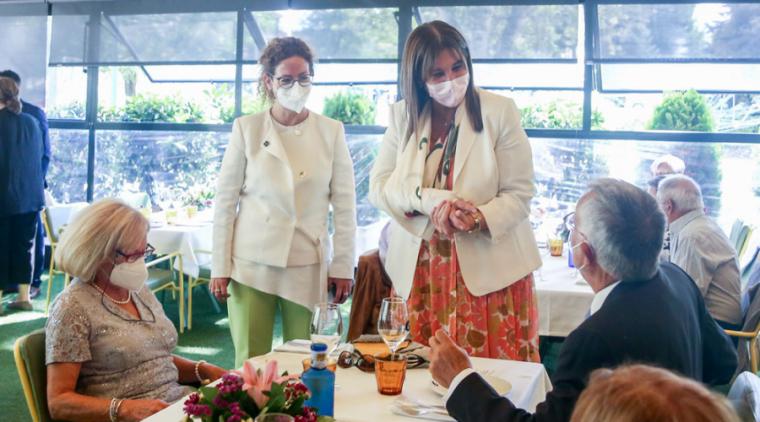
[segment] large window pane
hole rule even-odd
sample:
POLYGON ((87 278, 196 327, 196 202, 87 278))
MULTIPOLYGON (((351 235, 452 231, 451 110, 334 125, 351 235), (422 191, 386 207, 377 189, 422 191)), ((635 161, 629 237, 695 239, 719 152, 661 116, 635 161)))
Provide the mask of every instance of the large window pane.
POLYGON ((383 227, 388 221, 388 216, 369 202, 369 174, 379 151, 383 135, 350 135, 346 138, 353 162, 356 191, 356 202, 357 224, 356 243, 355 245, 357 256, 367 251, 378 247, 378 241, 383 227))
POLYGON ((87 75, 84 68, 80 67, 67 67, 60 66, 49 68, 47 74, 47 81, 46 110, 49 119, 65 119, 84 120, 86 111, 87 75))
POLYGON ((45 100, 46 55, 47 47, 47 19, 45 7, 38 7, 39 11, 36 16, 3 16, 3 10, 0 10, 0 64, 0 70, 11 69, 18 73, 22 78, 21 97, 32 103, 43 105, 45 100))
POLYGON ((234 61, 236 48, 236 32, 237 14, 233 12, 220 12, 218 13, 192 13, 149 15, 125 15, 103 16, 103 36, 100 50, 101 60, 105 62, 200 61, 234 61))
POLYGON ((217 80, 234 80, 234 66, 147 66, 144 71, 142 67, 101 67, 99 77, 99 121, 110 121, 174 122, 179 123, 197 122, 218 123, 225 121, 224 116, 234 110, 234 84, 230 82, 211 82, 217 80))
POLYGON ((675 92, 663 94, 595 94, 592 102, 601 115, 600 128, 607 130, 646 130, 650 129, 667 130, 698 130, 702 127, 714 132, 760 133, 760 95, 742 94, 704 94, 675 92), (670 123, 663 117, 669 114, 671 116, 670 123), (699 105, 699 97, 704 105, 703 111, 699 105), (666 99, 673 97, 676 101, 666 99), (689 101, 680 101, 685 98, 689 101))
POLYGON ((748 2, 744 4, 711 3, 697 4, 627 4, 599 5, 598 12, 599 20, 600 54, 605 58, 760 58, 760 46, 757 42, 760 37, 760 4, 748 2))
POLYGON ((649 168, 654 159, 665 154, 674 154, 686 162, 686 174, 694 178, 701 186, 708 214, 716 218, 724 229, 728 229, 735 218, 743 218, 748 221, 758 221, 760 214, 760 145, 719 144, 694 142, 686 143, 669 142, 576 140, 554 139, 531 139, 538 192, 533 208, 540 211, 535 214, 558 216, 573 208, 575 203, 586 189, 589 182, 600 177, 610 176, 623 179, 644 188, 651 175, 649 168))
MULTIPOLYGON (((492 90, 499 94, 513 99, 520 111, 522 126, 527 129, 582 129, 582 114, 583 94, 579 91, 538 91, 518 90, 514 91, 504 90, 492 90)), ((592 126, 596 129, 600 124, 603 117, 596 111, 592 117, 592 126)))
MULTIPOLYGON (((326 10, 292 10, 269 12, 253 12, 255 23, 266 41, 274 37, 291 36, 299 37, 308 43, 318 58, 323 59, 395 59, 397 55, 397 24, 393 14, 396 9, 330 9, 326 10)), ((253 29, 249 19, 246 29, 244 56, 248 60, 258 60, 261 50, 251 33, 253 29)))
POLYGON ((458 28, 466 38, 473 58, 524 58, 569 59, 575 58, 578 39, 578 15, 579 7, 575 5, 544 5, 542 6, 471 6, 443 7, 423 7, 419 9, 422 21, 442 20, 458 28))
POLYGON ((88 61, 87 53, 88 37, 91 29, 87 27, 98 23, 90 24, 90 15, 80 14, 76 15, 72 14, 57 14, 58 6, 54 4, 53 11, 49 61, 50 65, 70 64, 82 64, 88 61))
POLYGON ((475 81, 479 86, 513 88, 572 88, 583 89, 583 68, 581 64, 574 63, 562 64, 532 63, 510 64, 474 63, 474 71, 475 81))
POLYGON ((87 169, 88 147, 88 132, 80 130, 68 130, 50 129, 50 137, 52 157, 47 177, 48 189, 58 203, 82 202, 87 200, 87 169))
POLYGON ((95 194, 95 198, 116 197, 132 193, 146 193, 150 198, 153 207, 160 209, 171 207, 177 208, 193 201, 203 195, 213 195, 223 153, 229 138, 229 133, 213 132, 170 132, 148 131, 97 131, 97 144, 95 194))
POLYGON ((202 62, 234 61, 236 56, 236 30, 237 16, 236 12, 159 14, 153 15, 102 15, 92 18, 86 13, 70 14, 78 5, 57 5, 53 6, 53 25, 50 63, 72 65, 90 62, 104 63, 187 62, 185 61, 202 62), (88 45, 92 33, 100 33, 98 50, 91 53, 88 45))
POLYGON ((758 75, 760 75, 760 64, 669 63, 641 63, 639 64, 604 64, 600 65, 602 89, 609 91, 621 90, 634 91, 647 91, 658 90, 663 91, 692 89, 718 91, 758 91, 758 75))

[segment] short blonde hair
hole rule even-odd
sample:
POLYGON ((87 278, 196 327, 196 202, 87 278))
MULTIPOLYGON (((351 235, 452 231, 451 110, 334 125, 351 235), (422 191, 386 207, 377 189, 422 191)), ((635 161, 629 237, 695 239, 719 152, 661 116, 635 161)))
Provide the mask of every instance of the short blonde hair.
POLYGON ((117 251, 135 245, 143 240, 149 228, 149 222, 140 212, 121 201, 114 199, 104 199, 94 203, 83 210, 75 217, 74 221, 65 228, 55 252, 55 260, 62 270, 71 275, 87 282, 94 280, 98 268, 104 261, 113 259, 117 251))
POLYGON ((738 417, 726 400, 712 393, 696 381, 678 376, 666 370, 644 365, 622 366, 613 371, 608 369, 600 369, 593 372, 588 386, 580 396, 570 422, 636 422, 640 421, 661 422, 739 422, 738 417))

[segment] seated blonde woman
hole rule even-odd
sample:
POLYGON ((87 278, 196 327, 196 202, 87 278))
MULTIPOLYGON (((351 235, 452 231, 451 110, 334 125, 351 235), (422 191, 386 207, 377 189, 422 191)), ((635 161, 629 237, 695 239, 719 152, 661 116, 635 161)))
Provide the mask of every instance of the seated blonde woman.
POLYGON ((149 223, 140 212, 117 200, 102 200, 86 208, 65 231, 56 250, 55 258, 61 269, 75 277, 73 283, 59 295, 53 305, 46 327, 47 394, 49 411, 53 419, 77 421, 138 421, 160 410, 192 391, 191 387, 181 384, 197 384, 203 379, 215 380, 226 370, 202 361, 194 362, 172 354, 178 339, 177 332, 154 295, 144 284, 148 275, 144 257, 153 251, 147 243, 149 223))
POLYGON ((622 366, 616 370, 600 369, 593 372, 588 386, 581 395, 574 409, 571 422, 677 422, 681 421, 698 422, 739 422, 738 417, 725 399, 711 392, 701 384, 693 380, 681 377, 664 369, 643 365, 622 366))

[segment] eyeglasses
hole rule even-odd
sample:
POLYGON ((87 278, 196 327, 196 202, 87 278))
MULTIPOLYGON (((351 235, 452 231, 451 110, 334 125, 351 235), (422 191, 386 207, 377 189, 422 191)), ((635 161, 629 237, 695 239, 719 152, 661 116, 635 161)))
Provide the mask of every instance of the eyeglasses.
POLYGON ((128 263, 132 263, 136 262, 139 258, 147 258, 155 253, 155 249, 152 245, 148 244, 146 249, 142 252, 138 252, 133 254, 126 254, 119 250, 116 251, 116 253, 124 258, 128 263))
POLYGON ((297 81, 300 86, 305 87, 312 85, 313 81, 313 75, 302 75, 295 79, 293 77, 289 76, 273 77, 275 76, 271 75, 275 80, 277 80, 280 87, 287 89, 291 88, 297 81))

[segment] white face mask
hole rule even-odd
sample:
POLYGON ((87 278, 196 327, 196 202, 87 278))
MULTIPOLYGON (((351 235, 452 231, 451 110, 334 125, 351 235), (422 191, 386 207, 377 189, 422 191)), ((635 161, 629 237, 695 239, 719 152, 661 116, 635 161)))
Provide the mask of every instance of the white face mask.
POLYGON ((115 266, 114 267, 110 275, 110 282, 116 286, 132 291, 137 291, 141 289, 148 277, 148 272, 144 258, 141 258, 131 263, 126 262, 115 266))
POLYGON ((276 100, 284 107, 289 110, 299 113, 303 110, 311 90, 311 85, 304 87, 297 82, 296 81, 292 87, 288 88, 278 87, 275 93, 276 100))
MULTIPOLYGON (((573 251, 579 246, 584 243, 586 243, 585 241, 581 241, 575 245, 571 245, 571 250, 573 251)), ((585 263, 576 269, 580 272, 588 265, 588 262, 585 263)))
POLYGON ((463 100, 469 84, 469 73, 454 79, 434 84, 426 83, 429 95, 437 102, 449 108, 457 107, 463 100))

